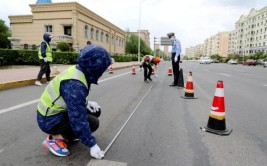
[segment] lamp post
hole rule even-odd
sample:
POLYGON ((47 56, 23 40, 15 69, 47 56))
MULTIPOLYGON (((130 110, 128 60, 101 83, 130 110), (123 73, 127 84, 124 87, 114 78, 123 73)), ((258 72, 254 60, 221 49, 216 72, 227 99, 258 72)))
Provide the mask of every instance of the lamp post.
POLYGON ((145 0, 140 0, 139 13, 139 26, 138 39, 138 62, 140 62, 140 29, 141 15, 141 6, 142 2, 147 1, 145 0))

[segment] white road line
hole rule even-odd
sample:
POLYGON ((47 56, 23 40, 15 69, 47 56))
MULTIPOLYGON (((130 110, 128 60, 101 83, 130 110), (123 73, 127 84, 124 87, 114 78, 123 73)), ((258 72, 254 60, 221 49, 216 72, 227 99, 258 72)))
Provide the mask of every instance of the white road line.
POLYGON ((210 71, 207 69, 202 69, 205 71, 210 71))
MULTIPOLYGON (((0 114, 11 111, 24 107, 29 105, 34 104, 40 101, 38 100, 40 99, 37 99, 24 103, 14 106, 0 110, 0 114)), ((132 72, 128 72, 126 73, 125 73, 118 75, 108 78, 98 81, 98 83, 101 83, 115 78, 126 75, 131 73, 132 72)))
POLYGON ((38 102, 40 100, 38 99, 35 100, 21 104, 15 106, 0 110, 0 114, 11 111, 17 109, 30 105, 38 102))
POLYGON ((263 85, 267 87, 267 83, 266 85, 263 85))
POLYGON ((136 107, 126 121, 120 129, 112 140, 109 144, 104 151, 104 154, 106 154, 109 149, 115 141, 122 131, 127 124, 128 122, 134 114, 141 104, 146 97, 149 93, 151 90, 153 86, 153 83, 150 88, 147 92, 143 97, 136 107))
POLYGON ((2 153, 4 150, 5 149, 0 149, 0 153, 2 153))
POLYGON ((224 75, 230 77, 231 75, 223 73, 219 73, 219 74, 224 75))

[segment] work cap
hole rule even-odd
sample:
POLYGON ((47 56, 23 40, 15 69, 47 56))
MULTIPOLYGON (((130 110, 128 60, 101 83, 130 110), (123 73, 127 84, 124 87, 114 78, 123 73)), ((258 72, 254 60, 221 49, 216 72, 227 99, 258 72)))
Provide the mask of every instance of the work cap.
POLYGON ((168 38, 172 38, 171 37, 175 35, 173 34, 175 33, 171 32, 167 34, 168 38))

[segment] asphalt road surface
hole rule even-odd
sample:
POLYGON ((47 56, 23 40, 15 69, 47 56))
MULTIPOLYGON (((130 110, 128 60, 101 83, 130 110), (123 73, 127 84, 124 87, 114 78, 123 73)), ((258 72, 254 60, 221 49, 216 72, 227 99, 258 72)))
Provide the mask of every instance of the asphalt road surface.
MULTIPOLYGON (((262 166, 267 165, 267 114, 267 69, 259 66, 249 66, 222 64, 201 65, 196 62, 184 62, 180 64, 184 72, 184 78, 186 83, 188 72, 192 70, 195 95, 199 99, 187 100, 180 97, 184 95, 184 90, 168 86, 172 81, 172 77, 168 76, 167 71, 171 65, 170 61, 161 63, 158 69, 158 77, 152 77, 153 81, 148 83, 143 83, 143 72, 138 70, 136 75, 131 75, 130 68, 117 70, 112 74, 105 73, 101 78, 98 85, 93 85, 91 90, 89 99, 98 102, 102 109, 102 114, 100 118, 100 128, 93 134, 96 136, 98 145, 104 150, 106 149, 105 160, 121 162, 126 163, 131 166, 178 166, 262 166), (210 110, 218 79, 224 82, 226 120, 226 128, 232 128, 233 132, 228 136, 219 136, 203 131, 199 128, 207 125, 210 110), (112 145, 107 149, 113 139, 124 124, 122 131, 112 145), (130 115, 133 116, 127 121, 130 115)), ((45 87, 29 86, 4 91, 0 91, 0 166, 23 165, 21 166, 70 165, 87 165, 90 160, 89 149, 81 143, 75 143, 69 146, 72 155, 65 157, 56 157, 42 147, 41 143, 47 135, 41 132, 36 122, 36 107, 38 99, 45 87)))

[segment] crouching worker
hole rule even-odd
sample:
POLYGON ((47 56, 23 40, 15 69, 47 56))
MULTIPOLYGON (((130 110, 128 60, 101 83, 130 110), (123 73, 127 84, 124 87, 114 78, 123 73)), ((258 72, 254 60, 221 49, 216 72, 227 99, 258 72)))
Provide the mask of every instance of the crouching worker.
POLYGON ((79 55, 77 61, 77 65, 69 68, 56 77, 48 84, 41 97, 37 107, 37 121, 39 126, 42 131, 48 134, 47 138, 42 142, 43 146, 57 156, 68 156, 70 153, 67 147, 67 143, 78 140, 90 148, 90 154, 93 158, 100 159, 104 157, 104 153, 97 144, 95 138, 92 133, 98 129, 99 125, 98 115, 100 117, 100 107, 96 102, 90 101, 87 102, 87 96, 89 95, 90 85, 93 84, 97 84, 98 80, 111 63, 111 57, 105 49, 99 46, 93 45, 89 45, 82 50, 79 55))
POLYGON ((155 65, 155 69, 158 63, 159 65, 160 59, 159 57, 154 57, 149 55, 145 55, 147 56, 144 56, 141 62, 141 64, 144 69, 144 80, 147 84, 148 80, 152 81, 151 77, 152 71, 152 66, 155 65))

